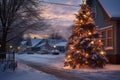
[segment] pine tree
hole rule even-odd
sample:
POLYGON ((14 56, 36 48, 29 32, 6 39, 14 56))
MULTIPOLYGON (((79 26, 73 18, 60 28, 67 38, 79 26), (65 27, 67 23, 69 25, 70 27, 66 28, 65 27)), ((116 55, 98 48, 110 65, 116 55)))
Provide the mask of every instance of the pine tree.
POLYGON ((107 61, 107 57, 106 59, 105 54, 104 46, 102 42, 102 36, 99 31, 98 29, 99 28, 95 26, 93 22, 91 9, 90 8, 86 3, 84 0, 81 5, 81 8, 76 15, 76 18, 72 33, 72 34, 69 38, 66 48, 66 58, 64 64, 65 67, 69 66, 69 67, 73 68, 80 67, 78 68, 84 67, 82 68, 87 67, 95 68, 98 67, 103 68, 103 67, 107 61))

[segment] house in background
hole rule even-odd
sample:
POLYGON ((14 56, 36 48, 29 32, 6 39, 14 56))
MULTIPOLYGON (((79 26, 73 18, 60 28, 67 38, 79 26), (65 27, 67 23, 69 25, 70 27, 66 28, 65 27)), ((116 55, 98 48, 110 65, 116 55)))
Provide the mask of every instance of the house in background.
POLYGON ((20 45, 19 53, 20 52, 22 52, 26 50, 27 46, 27 41, 22 41, 20 45))
POLYGON ((95 22, 95 25, 99 27, 100 29, 100 31, 103 37, 103 42, 105 46, 106 54, 108 58, 110 63, 116 64, 120 64, 120 0, 87 0, 87 3, 91 8, 92 9, 95 22))
POLYGON ((28 39, 21 42, 20 48, 20 52, 27 51, 27 52, 34 51, 39 51, 40 49, 41 48, 36 46, 42 42, 42 39, 36 39, 30 38, 32 39, 28 39))
POLYGON ((52 46, 50 41, 47 39, 43 39, 42 43, 39 44, 35 47, 40 47, 41 51, 43 49, 49 50, 47 51, 51 50, 52 46))
MULTIPOLYGON (((30 50, 34 52, 35 51, 39 51, 40 49, 40 47, 36 46, 41 43, 43 39, 31 38, 30 41, 31 45, 29 46, 28 50, 30 50)), ((28 41, 29 43, 29 40, 28 41)))
POLYGON ((45 49, 49 51, 56 49, 60 51, 61 52, 65 52, 66 41, 59 40, 49 39, 44 39, 41 44, 40 44, 36 46, 41 48, 42 49, 40 50, 45 49))
POLYGON ((65 40, 64 42, 60 42, 55 44, 57 50, 59 50, 61 52, 65 52, 65 48, 67 43, 65 40))

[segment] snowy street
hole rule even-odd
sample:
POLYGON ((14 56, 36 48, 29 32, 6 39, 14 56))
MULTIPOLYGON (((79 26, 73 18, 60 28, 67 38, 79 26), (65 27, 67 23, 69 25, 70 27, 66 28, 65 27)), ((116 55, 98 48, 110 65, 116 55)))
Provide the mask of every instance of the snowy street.
POLYGON ((22 63, 18 63, 18 66, 16 70, 14 71, 9 70, 9 69, 4 72, 0 71, 0 80, 61 80, 61 79, 49 74, 47 74, 43 72, 39 71, 27 66, 28 65, 26 65, 22 63))
POLYGON ((84 80, 80 77, 82 76, 77 76, 72 73, 71 74, 68 70, 64 70, 63 67, 63 59, 61 59, 65 56, 61 55, 40 55, 34 54, 36 55, 27 55, 29 56, 25 55, 24 55, 26 58, 27 59, 23 59, 22 55, 18 56, 17 57, 19 61, 23 62, 23 63, 28 65, 40 71, 42 71, 49 74, 55 75, 56 77, 63 78, 60 80, 65 80, 63 79, 70 80, 84 80), (31 58, 28 58, 29 57, 31 56, 31 58))
POLYGON ((44 72, 55 76, 61 78, 61 80, 65 80, 63 79, 68 80, 112 80, 114 77, 114 80, 120 80, 120 65, 112 65, 110 64, 106 65, 104 69, 69 69, 63 68, 64 62, 64 58, 66 57, 62 54, 58 55, 47 55, 33 54, 27 55, 29 54, 23 54, 21 55, 16 55, 17 60, 30 66, 40 71, 43 71, 44 72))

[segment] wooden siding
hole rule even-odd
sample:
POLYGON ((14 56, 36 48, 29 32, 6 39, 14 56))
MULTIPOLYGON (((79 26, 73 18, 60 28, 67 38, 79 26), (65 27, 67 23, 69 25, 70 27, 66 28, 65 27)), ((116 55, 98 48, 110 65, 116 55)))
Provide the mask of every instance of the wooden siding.
POLYGON ((117 54, 120 54, 120 21, 118 21, 117 24, 117 32, 116 30, 117 34, 117 54))

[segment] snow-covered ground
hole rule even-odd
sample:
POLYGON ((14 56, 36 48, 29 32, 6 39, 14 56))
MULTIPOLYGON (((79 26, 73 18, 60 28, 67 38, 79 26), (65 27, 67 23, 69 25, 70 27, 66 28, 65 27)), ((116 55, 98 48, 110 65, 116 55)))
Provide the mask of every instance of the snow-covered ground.
POLYGON ((23 55, 16 55, 17 59, 22 59, 22 60, 34 62, 39 63, 45 64, 56 67, 57 68, 62 68, 63 66, 64 59, 65 55, 64 54, 56 55, 49 54, 45 55, 35 54, 29 54, 31 55, 25 54, 21 54, 23 55))
MULTIPOLYGON (((65 54, 55 55, 49 54, 45 55, 35 54, 23 54, 21 55, 16 55, 17 60, 18 59, 22 59, 22 60, 34 62, 39 63, 45 64, 61 69, 66 69, 63 67, 64 65, 65 54)), ((80 70, 85 71, 93 71, 91 72, 95 71, 93 72, 100 71, 104 71, 115 70, 113 71, 118 70, 119 72, 120 68, 120 65, 116 65, 108 64, 102 69, 76 69, 78 70, 82 71, 80 70)))
POLYGON ((114 65, 110 64, 106 65, 103 69, 66 69, 62 66, 64 66, 64 60, 65 56, 64 54, 56 55, 49 55, 51 54, 47 55, 33 54, 27 55, 29 54, 22 54, 20 55, 16 55, 16 57, 18 60, 22 60, 27 61, 38 64, 39 65, 44 65, 44 64, 49 66, 49 70, 51 68, 55 68, 53 69, 58 70, 69 72, 68 73, 74 74, 79 77, 80 75, 83 79, 88 80, 114 80, 112 79, 116 80, 120 80, 120 65, 114 65))
POLYGON ((0 80, 61 80, 61 79, 49 74, 47 74, 43 72, 39 71, 27 66, 28 65, 26 65, 22 63, 18 63, 18 66, 16 70, 14 71, 12 71, 8 69, 4 72, 0 71, 0 80))

